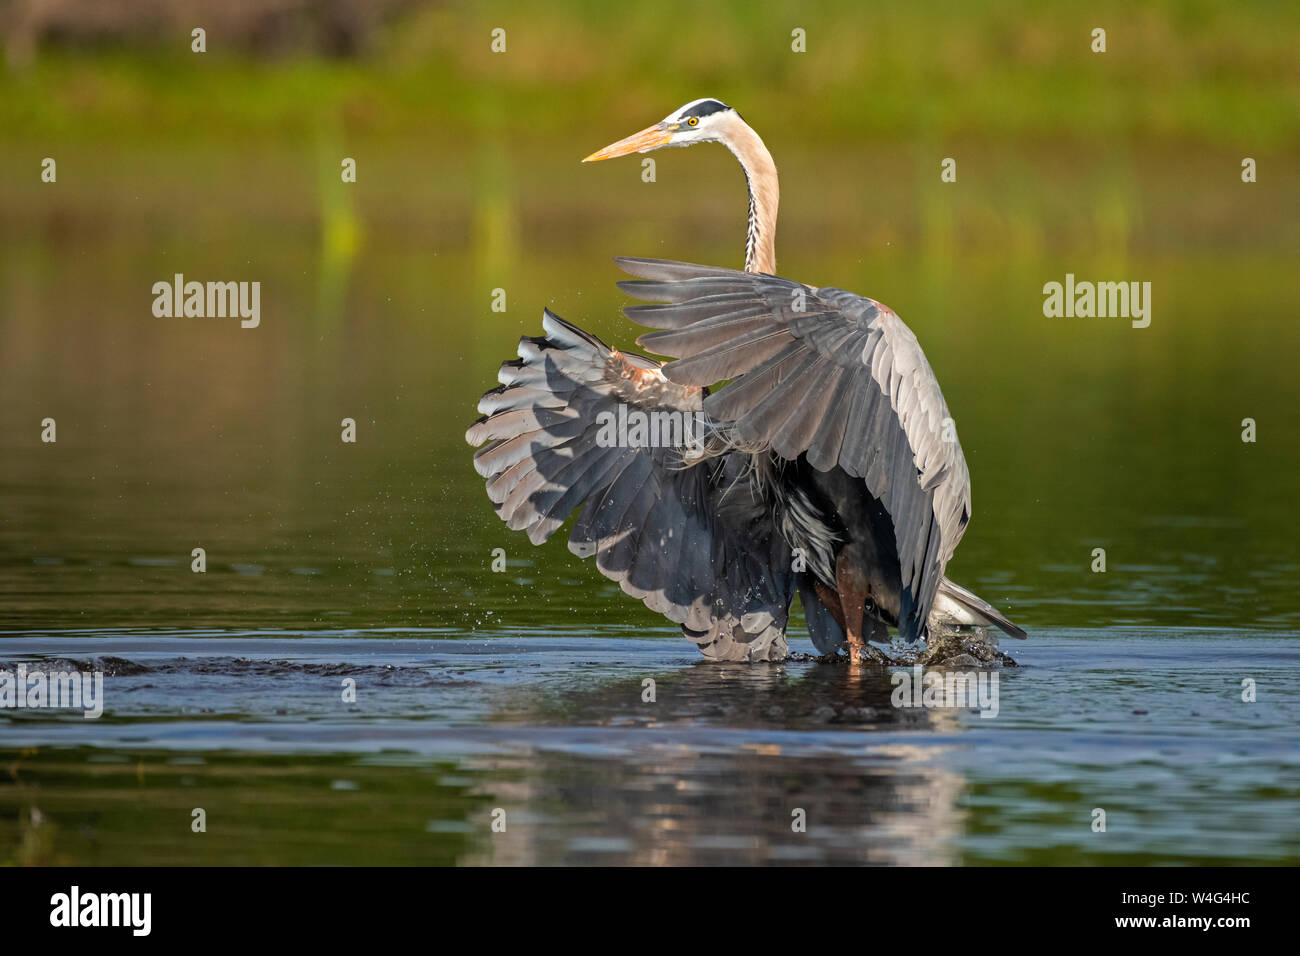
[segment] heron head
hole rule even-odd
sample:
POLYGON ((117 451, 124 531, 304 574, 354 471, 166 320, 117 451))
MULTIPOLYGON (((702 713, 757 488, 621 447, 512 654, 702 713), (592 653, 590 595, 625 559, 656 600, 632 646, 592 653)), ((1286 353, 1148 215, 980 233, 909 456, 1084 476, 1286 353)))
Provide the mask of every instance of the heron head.
POLYGON ((685 104, 662 121, 614 143, 584 158, 583 162, 594 162, 626 155, 634 152, 643 153, 670 146, 675 147, 687 146, 702 142, 726 142, 726 135, 730 122, 740 115, 732 108, 716 99, 704 98, 685 104))

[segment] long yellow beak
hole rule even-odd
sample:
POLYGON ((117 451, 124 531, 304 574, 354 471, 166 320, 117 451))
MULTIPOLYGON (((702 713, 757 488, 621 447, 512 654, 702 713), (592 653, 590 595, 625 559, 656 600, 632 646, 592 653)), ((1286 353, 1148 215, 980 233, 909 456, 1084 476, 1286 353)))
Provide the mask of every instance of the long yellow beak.
POLYGON ((646 152, 667 145, 672 136, 672 130, 663 128, 660 124, 656 124, 609 145, 583 159, 584 163, 604 160, 622 156, 636 152, 646 152))

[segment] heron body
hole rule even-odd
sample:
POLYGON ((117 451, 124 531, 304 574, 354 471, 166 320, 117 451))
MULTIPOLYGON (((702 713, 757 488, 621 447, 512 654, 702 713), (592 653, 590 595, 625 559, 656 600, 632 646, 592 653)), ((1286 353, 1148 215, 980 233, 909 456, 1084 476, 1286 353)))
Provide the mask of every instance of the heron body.
POLYGON ((914 335, 888 306, 843 290, 810 286, 775 276, 775 227, 779 196, 776 167, 760 138, 734 110, 715 99, 690 102, 661 122, 595 153, 587 161, 701 142, 721 142, 735 154, 746 174, 749 202, 745 271, 658 260, 621 258, 614 261, 637 279, 619 287, 649 304, 625 309, 629 318, 652 329, 637 344, 672 359, 665 363, 610 347, 547 311, 541 337, 525 337, 478 408, 484 416, 466 433, 500 518, 540 544, 581 506, 568 546, 649 606, 677 623, 707 657, 726 660, 784 659, 789 608, 798 590, 813 643, 826 653, 846 644, 856 664, 868 639, 887 640, 890 625, 907 641, 956 626, 995 626, 1016 637, 1025 635, 990 605, 946 579, 943 572, 970 518, 970 476, 938 383, 914 335), (647 446, 601 441, 600 423, 623 408, 655 415, 690 415, 705 423, 707 438, 701 445, 647 446))

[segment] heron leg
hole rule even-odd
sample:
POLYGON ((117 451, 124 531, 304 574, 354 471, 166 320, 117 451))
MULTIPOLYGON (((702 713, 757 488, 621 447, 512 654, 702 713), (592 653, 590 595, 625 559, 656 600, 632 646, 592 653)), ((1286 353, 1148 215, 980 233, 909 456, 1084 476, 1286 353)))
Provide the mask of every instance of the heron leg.
POLYGON ((815 581, 813 586, 816 593, 840 628, 844 631, 844 616, 839 597, 836 592, 819 581, 815 581))
POLYGON ((864 611, 868 593, 868 586, 864 575, 849 563, 846 554, 842 552, 836 562, 836 581, 843 617, 843 626, 848 638, 850 661, 854 666, 861 663, 864 646, 863 625, 864 611))

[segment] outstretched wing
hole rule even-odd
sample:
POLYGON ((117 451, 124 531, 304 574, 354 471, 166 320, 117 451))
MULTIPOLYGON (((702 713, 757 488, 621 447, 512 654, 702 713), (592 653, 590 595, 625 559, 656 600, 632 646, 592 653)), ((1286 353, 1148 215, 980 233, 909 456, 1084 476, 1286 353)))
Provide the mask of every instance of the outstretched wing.
POLYGON ((546 336, 521 338, 518 359, 502 365, 499 386, 483 396, 478 409, 485 415, 467 431, 467 442, 482 447, 473 458, 499 516, 513 529, 526 530, 535 545, 544 542, 580 504, 586 506, 570 534, 569 549, 581 557, 595 556, 599 571, 651 608, 678 624, 708 657, 731 660, 784 658, 787 648, 784 632, 794 584, 790 550, 774 528, 771 516, 749 491, 747 455, 730 454, 691 464, 684 460, 685 432, 681 444, 633 447, 618 441, 619 405, 628 414, 669 412, 692 417, 700 414, 707 389, 673 384, 662 375, 660 362, 615 350, 547 311, 542 321, 546 336))
POLYGON ((899 628, 905 639, 920 635, 945 568, 971 516, 969 473, 940 387, 913 333, 891 309, 869 298, 833 288, 818 289, 777 277, 661 260, 622 258, 614 260, 626 271, 647 281, 624 281, 619 287, 637 298, 666 304, 627 308, 628 318, 661 331, 641 335, 637 344, 677 360, 663 366, 666 379, 688 388, 735 379, 702 402, 707 415, 728 427, 737 448, 766 449, 788 460, 802 455, 821 472, 837 467, 862 480, 892 517, 898 549, 903 588, 899 628))

